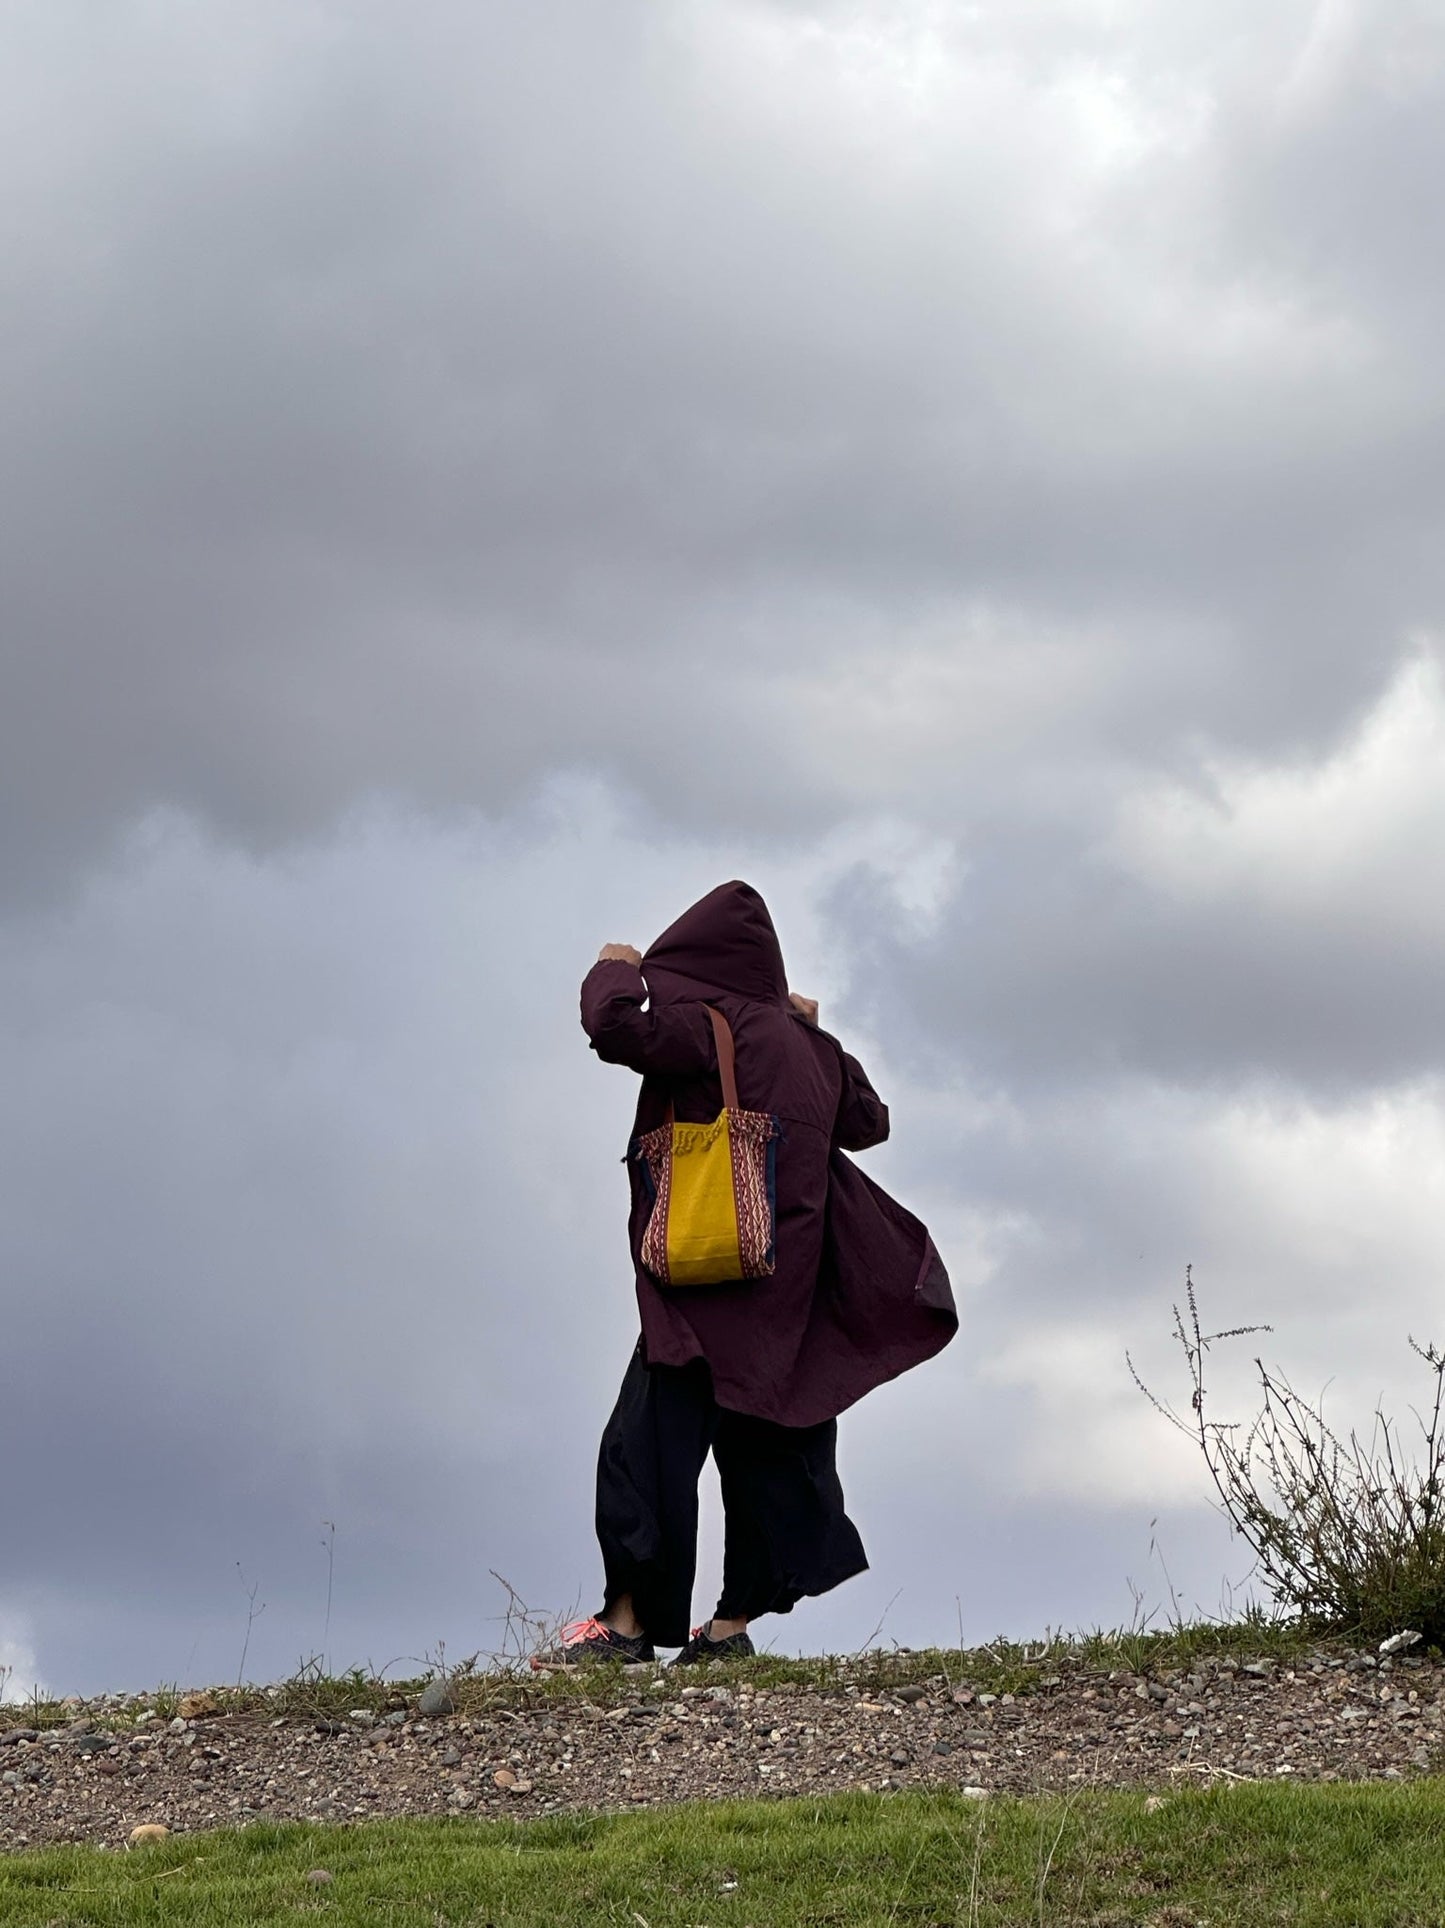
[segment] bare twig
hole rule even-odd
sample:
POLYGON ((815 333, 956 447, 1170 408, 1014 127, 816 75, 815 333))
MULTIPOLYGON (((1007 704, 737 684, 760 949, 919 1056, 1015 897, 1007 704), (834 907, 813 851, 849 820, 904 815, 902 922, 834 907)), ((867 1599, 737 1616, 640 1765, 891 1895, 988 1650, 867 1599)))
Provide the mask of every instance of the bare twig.
POLYGON ((246 1661, 253 1624, 265 1610, 265 1601, 258 1607, 256 1603, 256 1596, 259 1589, 259 1581, 247 1589, 244 1572, 238 1560, 236 1564, 241 1586, 247 1593, 248 1607, 245 1634, 237 1675, 237 1691, 242 1687, 246 1661))

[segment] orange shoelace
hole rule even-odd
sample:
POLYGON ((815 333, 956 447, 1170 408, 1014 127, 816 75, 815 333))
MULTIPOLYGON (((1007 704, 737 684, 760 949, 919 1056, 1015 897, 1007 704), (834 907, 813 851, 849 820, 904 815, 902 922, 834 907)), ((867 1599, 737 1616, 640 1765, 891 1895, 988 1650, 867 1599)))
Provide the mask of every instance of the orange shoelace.
POLYGON ((563 1627, 559 1635, 559 1645, 565 1649, 596 1638, 610 1640, 611 1632, 597 1617, 572 1622, 563 1627))

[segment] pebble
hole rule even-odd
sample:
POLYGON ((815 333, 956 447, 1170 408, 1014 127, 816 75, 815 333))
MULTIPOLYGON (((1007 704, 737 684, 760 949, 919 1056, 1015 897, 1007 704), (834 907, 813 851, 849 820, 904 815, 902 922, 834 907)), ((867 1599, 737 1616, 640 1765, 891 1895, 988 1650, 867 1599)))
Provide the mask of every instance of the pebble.
POLYGON ((218 1711, 218 1704, 211 1693, 205 1691, 186 1695, 181 1700, 178 1707, 178 1713, 181 1718, 188 1720, 212 1714, 218 1711))
POLYGON ((323 1868, 316 1868, 307 1872, 305 1879, 308 1884, 314 1887, 323 1887, 331 1885, 335 1879, 332 1872, 323 1868))
POLYGON ((454 1714, 457 1710, 457 1699, 451 1682, 446 1679, 439 1679, 429 1684, 419 1696, 417 1711, 424 1717, 431 1718, 454 1714))
POLYGON ((1390 1656, 1397 1654, 1417 1645, 1422 1641, 1423 1635, 1418 1631, 1406 1629, 1381 1641, 1379 1648, 1380 1654, 1390 1656))
POLYGON ((157 1823, 134 1825, 127 1838, 127 1848, 132 1849, 140 1846, 157 1844, 169 1838, 170 1830, 166 1825, 157 1823))

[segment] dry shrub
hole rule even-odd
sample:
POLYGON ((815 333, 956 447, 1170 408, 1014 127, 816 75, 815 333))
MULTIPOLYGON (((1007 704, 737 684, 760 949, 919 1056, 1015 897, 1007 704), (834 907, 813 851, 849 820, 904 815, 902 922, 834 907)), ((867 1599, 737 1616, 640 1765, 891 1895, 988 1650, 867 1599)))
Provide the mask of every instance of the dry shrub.
POLYGON ((1312 1629, 1376 1639, 1408 1628, 1445 1647, 1445 1517, 1441 1505, 1445 1452, 1441 1407, 1445 1396, 1445 1356, 1435 1344, 1408 1343, 1429 1374, 1430 1390, 1423 1412, 1411 1410, 1420 1438, 1415 1446, 1378 1405, 1366 1437, 1353 1429, 1343 1438, 1326 1423, 1321 1409, 1255 1357, 1262 1407, 1247 1425, 1217 1421, 1208 1415, 1204 1369, 1210 1347, 1272 1328, 1248 1325, 1208 1335, 1202 1331, 1193 1279, 1186 1271, 1186 1314, 1174 1307, 1175 1332, 1192 1385, 1188 1418, 1152 1392, 1128 1360, 1135 1383, 1160 1413, 1199 1445, 1226 1518, 1255 1554, 1257 1572, 1278 1607, 1301 1618, 1312 1629))

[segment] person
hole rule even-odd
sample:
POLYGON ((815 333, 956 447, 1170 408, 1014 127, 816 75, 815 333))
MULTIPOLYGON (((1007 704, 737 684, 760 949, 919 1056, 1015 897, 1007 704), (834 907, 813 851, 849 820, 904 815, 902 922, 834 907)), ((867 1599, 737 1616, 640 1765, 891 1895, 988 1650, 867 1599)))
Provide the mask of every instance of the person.
POLYGON ((628 944, 606 944, 581 986, 581 1022, 599 1059, 642 1074, 629 1165, 633 1189, 629 1231, 642 1329, 598 1451, 596 1524, 604 1565, 604 1602, 596 1614, 569 1625, 542 1664, 593 1658, 652 1661, 658 1646, 680 1648, 675 1665, 752 1652, 751 1623, 832 1589, 868 1566, 858 1531, 847 1515, 836 1465, 837 1416, 870 1389, 941 1350, 958 1327, 948 1275, 924 1226, 870 1181, 848 1157, 887 1138, 890 1116, 856 1060, 819 1024, 817 1003, 789 990, 780 946, 763 897, 736 879, 708 892, 641 954, 628 944), (773 1273, 715 1285, 663 1286, 642 1263, 640 1247, 652 1201, 635 1155, 639 1137, 665 1120, 670 1102, 679 1121, 712 1121, 723 1103, 710 1005, 733 1032, 738 1105, 777 1117, 773 1273), (696 1560, 699 1474, 710 1451, 718 1469, 725 1520, 722 1589, 712 1617, 689 1629, 696 1560))

